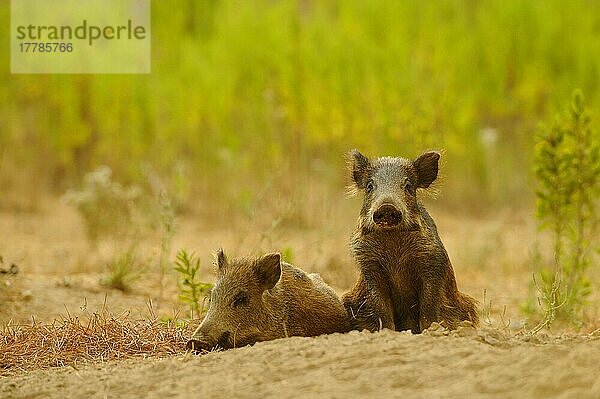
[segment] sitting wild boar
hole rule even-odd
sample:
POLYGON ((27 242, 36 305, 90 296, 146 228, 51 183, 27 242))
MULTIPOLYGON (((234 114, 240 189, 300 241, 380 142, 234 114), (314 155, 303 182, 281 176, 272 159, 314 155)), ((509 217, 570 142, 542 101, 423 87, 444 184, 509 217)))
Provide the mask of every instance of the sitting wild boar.
POLYGON ((382 328, 420 332, 430 326, 432 322, 438 322, 449 328, 455 328, 460 321, 467 320, 477 325, 478 319, 475 300, 458 291, 452 266, 446 251, 439 237, 435 223, 418 198, 417 191, 428 188, 437 177, 440 154, 436 152, 426 152, 414 160, 391 157, 384 157, 370 160, 355 149, 349 153, 349 167, 355 190, 365 194, 357 227, 351 241, 353 255, 359 267, 360 275, 355 287, 342 298, 355 329, 367 329, 372 331, 382 328))
POLYGON ((280 255, 276 253, 267 254, 257 259, 234 259, 229 261, 221 249, 216 253, 217 281, 212 291, 208 313, 187 344, 189 350, 209 350, 217 346, 225 349, 239 347, 262 341, 291 336, 309 336, 350 331, 349 322, 346 311, 336 293, 316 274, 309 274, 291 265, 281 261, 280 255))

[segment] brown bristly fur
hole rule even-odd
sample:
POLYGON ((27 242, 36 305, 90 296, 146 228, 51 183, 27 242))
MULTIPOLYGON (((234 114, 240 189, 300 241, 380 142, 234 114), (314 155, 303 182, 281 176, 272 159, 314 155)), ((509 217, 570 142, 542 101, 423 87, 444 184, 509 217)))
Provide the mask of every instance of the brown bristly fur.
POLYGON ((357 150, 350 150, 348 168, 356 191, 364 192, 363 203, 356 228, 351 241, 352 254, 359 267, 359 277, 354 287, 342 297, 354 329, 374 331, 383 328, 420 332, 429 327, 432 322, 438 322, 451 329, 456 328, 459 322, 467 320, 474 325, 478 324, 477 304, 474 299, 459 291, 450 260, 437 231, 437 226, 419 199, 419 191, 431 190, 431 186, 438 178, 441 153, 437 151, 426 152, 414 160, 392 157, 383 157, 370 160, 357 150))

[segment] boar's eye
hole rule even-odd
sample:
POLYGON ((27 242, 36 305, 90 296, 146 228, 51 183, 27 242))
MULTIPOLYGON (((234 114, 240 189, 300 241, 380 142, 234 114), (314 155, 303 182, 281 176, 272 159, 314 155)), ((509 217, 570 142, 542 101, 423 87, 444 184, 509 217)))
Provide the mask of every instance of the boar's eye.
POLYGON ((372 180, 369 180, 366 185, 365 189, 367 193, 371 193, 374 189, 374 184, 372 180))
POLYGON ((412 192, 414 187, 413 186, 411 182, 409 181, 411 180, 407 180, 405 183, 405 190, 410 191, 412 192))
POLYGON ((244 292, 239 292, 234 298, 232 304, 233 307, 238 307, 247 305, 249 300, 248 295, 244 292))

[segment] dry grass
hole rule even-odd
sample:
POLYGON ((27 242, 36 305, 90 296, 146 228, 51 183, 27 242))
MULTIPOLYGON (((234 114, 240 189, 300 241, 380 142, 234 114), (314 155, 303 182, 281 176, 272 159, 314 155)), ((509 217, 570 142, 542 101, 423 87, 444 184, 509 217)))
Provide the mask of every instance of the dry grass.
POLYGON ((142 358, 152 357, 156 358, 186 352, 185 344, 191 332, 191 325, 179 326, 172 322, 161 321, 151 313, 150 319, 133 319, 128 312, 118 316, 111 315, 104 307, 99 313, 92 313, 86 321, 69 315, 56 319, 50 323, 41 323, 34 320, 31 325, 8 325, 2 332, 0 338, 0 377, 20 372, 66 366, 76 367, 83 364, 137 357, 142 358))

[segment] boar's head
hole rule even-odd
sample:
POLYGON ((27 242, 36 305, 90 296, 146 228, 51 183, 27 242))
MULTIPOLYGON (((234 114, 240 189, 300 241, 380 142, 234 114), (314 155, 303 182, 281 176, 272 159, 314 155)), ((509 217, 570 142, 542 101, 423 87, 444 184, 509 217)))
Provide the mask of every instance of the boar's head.
POLYGON ((366 232, 377 230, 399 229, 405 231, 417 230, 419 226, 419 203, 417 197, 417 190, 427 188, 437 179, 440 153, 432 151, 424 153, 413 160, 396 157, 385 157, 370 159, 355 149, 348 153, 348 166, 352 181, 352 188, 364 194, 360 218, 360 227, 366 232))
POLYGON ((188 348, 192 350, 210 350, 216 347, 225 349, 243 346, 274 337, 268 337, 269 331, 271 311, 265 301, 265 295, 271 295, 267 292, 279 281, 281 273, 281 259, 279 254, 275 253, 268 254, 256 259, 237 259, 229 260, 220 248, 216 253, 215 260, 217 267, 217 280, 211 292, 210 306, 206 316, 187 344, 188 348))

